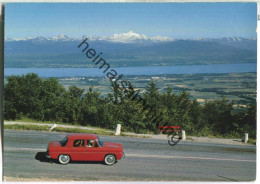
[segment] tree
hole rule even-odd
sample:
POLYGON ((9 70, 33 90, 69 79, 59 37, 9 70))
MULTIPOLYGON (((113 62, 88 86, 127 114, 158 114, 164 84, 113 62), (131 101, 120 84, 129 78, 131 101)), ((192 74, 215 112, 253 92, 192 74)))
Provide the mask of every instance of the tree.
POLYGON ((55 78, 49 78, 51 79, 44 80, 43 83, 41 93, 41 99, 42 107, 44 112, 44 116, 43 120, 46 121, 61 121, 60 114, 61 116, 60 100, 64 94, 65 92, 65 88, 61 85, 60 85, 58 80, 55 78))
POLYGON ((205 123, 204 125, 202 113, 202 109, 201 105, 196 101, 198 100, 193 100, 190 105, 189 114, 191 122, 190 126, 190 132, 196 135, 203 135, 204 131, 208 131, 208 128, 205 123))
POLYGON ((82 103, 81 99, 83 95, 84 91, 84 89, 81 89, 75 86, 71 86, 67 92, 66 91, 62 97, 63 111, 64 112, 66 112, 63 115, 63 121, 65 122, 74 123, 72 124, 79 123, 81 120, 82 122, 82 103))
POLYGON ((246 109, 246 110, 235 114, 234 116, 234 120, 233 127, 234 125, 233 131, 235 134, 239 133, 239 135, 246 132, 249 133, 250 137, 256 138, 256 118, 256 105, 249 105, 246 109))
POLYGON ((211 129, 216 133, 225 134, 230 131, 233 127, 233 117, 232 113, 233 107, 233 102, 228 103, 228 101, 224 98, 226 97, 222 97, 222 99, 209 102, 206 102, 206 103, 203 109, 204 119, 206 125, 212 127, 211 129))
POLYGON ((234 111, 233 106, 234 102, 229 102, 223 96, 221 100, 210 101, 202 105, 195 100, 190 100, 190 94, 183 90, 180 94, 173 94, 172 89, 168 85, 166 93, 160 92, 153 80, 146 86, 146 92, 141 96, 129 81, 128 88, 122 88, 114 81, 110 81, 112 93, 109 93, 107 97, 101 97, 99 92, 94 90, 91 85, 87 92, 73 85, 67 90, 60 84, 58 80, 53 78, 47 79, 43 79, 35 74, 27 74, 27 75, 7 77, 5 84, 5 119, 20 119, 24 117, 42 121, 54 121, 74 124, 78 123, 84 126, 89 125, 105 128, 114 129, 117 123, 123 124, 123 129, 138 132, 145 132, 150 131, 157 132, 157 125, 180 125, 186 130, 189 135, 205 135, 209 134, 222 135, 240 135, 245 132, 249 132, 252 137, 256 137, 256 105, 250 105, 244 110, 238 111, 234 111))
POLYGON ((191 118, 189 112, 190 112, 191 104, 192 104, 190 100, 189 99, 189 93, 187 93, 184 89, 177 97, 175 102, 176 104, 176 108, 174 112, 174 118, 175 122, 181 125, 182 129, 183 129, 189 132, 192 132, 193 130, 191 118))
POLYGON ((43 84, 43 80, 36 75, 37 74, 33 74, 29 74, 20 76, 12 76, 7 78, 7 82, 5 86, 5 104, 6 102, 5 110, 5 114, 7 119, 9 118, 11 119, 20 118, 24 115, 30 117, 28 118, 33 118, 42 120, 44 116, 43 108, 42 106, 41 99, 41 95, 43 84))
POLYGON ((112 94, 110 93, 108 93, 108 96, 111 102, 116 105, 122 102, 123 94, 122 96, 122 91, 118 83, 117 82, 110 79, 111 87, 112 94))

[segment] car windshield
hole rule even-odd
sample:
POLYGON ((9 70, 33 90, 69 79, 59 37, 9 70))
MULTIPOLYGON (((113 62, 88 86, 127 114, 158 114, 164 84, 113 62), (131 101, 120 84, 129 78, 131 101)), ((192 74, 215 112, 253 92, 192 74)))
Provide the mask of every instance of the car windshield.
POLYGON ((67 137, 66 137, 61 141, 60 142, 61 146, 65 146, 66 145, 68 141, 67 137))
POLYGON ((104 144, 103 141, 102 142, 98 136, 98 139, 97 139, 100 146, 103 147, 104 144))

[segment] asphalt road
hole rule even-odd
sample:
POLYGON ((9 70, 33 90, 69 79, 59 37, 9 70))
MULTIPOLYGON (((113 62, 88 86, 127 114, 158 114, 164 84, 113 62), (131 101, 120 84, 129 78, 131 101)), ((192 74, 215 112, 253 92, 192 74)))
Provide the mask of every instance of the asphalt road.
POLYGON ((48 162, 43 156, 49 142, 55 140, 62 140, 66 134, 62 133, 29 131, 5 130, 4 135, 4 176, 7 180, 63 180, 80 180, 87 181, 91 180, 128 181, 224 181, 250 181, 255 180, 256 174, 256 146, 250 145, 230 145, 201 143, 189 141, 181 141, 175 146, 169 146, 166 140, 109 136, 100 136, 104 142, 118 142, 123 144, 125 150, 126 158, 111 167, 98 162, 74 162, 67 165, 63 165, 48 162))

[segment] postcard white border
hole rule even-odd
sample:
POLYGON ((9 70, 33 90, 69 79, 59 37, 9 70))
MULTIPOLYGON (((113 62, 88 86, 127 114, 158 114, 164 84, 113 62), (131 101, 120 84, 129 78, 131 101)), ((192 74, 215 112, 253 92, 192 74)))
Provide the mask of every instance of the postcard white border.
MULTIPOLYGON (((218 2, 229 3, 235 2, 240 3, 240 2, 245 3, 257 3, 257 29, 256 27, 257 35, 257 63, 259 63, 260 61, 259 57, 260 49, 259 45, 260 43, 259 35, 260 29, 259 30, 260 22, 260 0, 0 0, 0 6, 1 4, 12 3, 193 3, 191 2, 197 3, 201 2, 210 3, 214 3, 218 2)), ((151 183, 156 183, 154 182, 113 182, 109 181, 105 182, 104 181, 100 182, 87 181, 85 182, 72 182, 75 183, 104 183, 108 184, 113 183, 137 183, 141 184, 146 183, 144 184, 151 183)), ((3 149, 4 148, 0 147, 0 178, 1 183, 4 182, 3 177, 3 169, 2 167, 3 161, 2 159, 3 149)), ((256 181, 254 182, 249 182, 252 183, 257 183, 260 181, 258 175, 259 172, 258 165, 257 163, 256 174, 256 181)), ((258 72, 260 68, 259 64, 257 64, 257 84, 259 80, 260 82, 260 76, 258 72)), ((70 183, 68 182, 29 182, 32 183, 70 183)), ((189 183, 187 182, 155 182, 158 183, 189 183)), ((259 109, 260 107, 260 100, 258 97, 257 99, 257 109, 259 109)), ((259 91, 260 93, 260 86, 258 83, 257 85, 257 95, 259 91)), ((257 155, 256 159, 258 160, 260 154, 257 148, 257 155)), ((257 118, 260 117, 260 114, 258 110, 257 113, 257 118)), ((257 127, 257 132, 259 132, 260 128, 259 124, 258 126, 257 127)), ((7 182, 10 183, 25 183, 23 182, 7 182)), ((257 119, 257 125, 260 122, 258 118, 257 119)), ((2 133, 0 136, 0 142, 2 139, 2 133)), ((200 182, 188 182, 191 183, 202 183, 200 182)), ((216 184, 221 183, 223 182, 214 182, 216 184)), ((238 182, 241 183, 250 183, 248 182, 238 182)), ((203 182, 206 183, 213 183, 211 182, 203 182)), ((257 147, 259 145, 257 140, 257 147)), ((0 127, 1 128, 3 128, 3 126, 0 127)), ((257 137, 258 139, 258 135, 257 133, 257 137)))

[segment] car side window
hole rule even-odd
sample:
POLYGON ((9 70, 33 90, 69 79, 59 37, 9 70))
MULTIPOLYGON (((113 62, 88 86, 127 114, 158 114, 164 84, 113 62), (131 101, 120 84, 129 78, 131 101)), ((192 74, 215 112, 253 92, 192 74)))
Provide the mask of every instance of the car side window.
POLYGON ((96 140, 87 140, 87 147, 98 147, 96 140))
POLYGON ((73 147, 84 147, 85 141, 83 140, 75 140, 73 144, 73 147))

